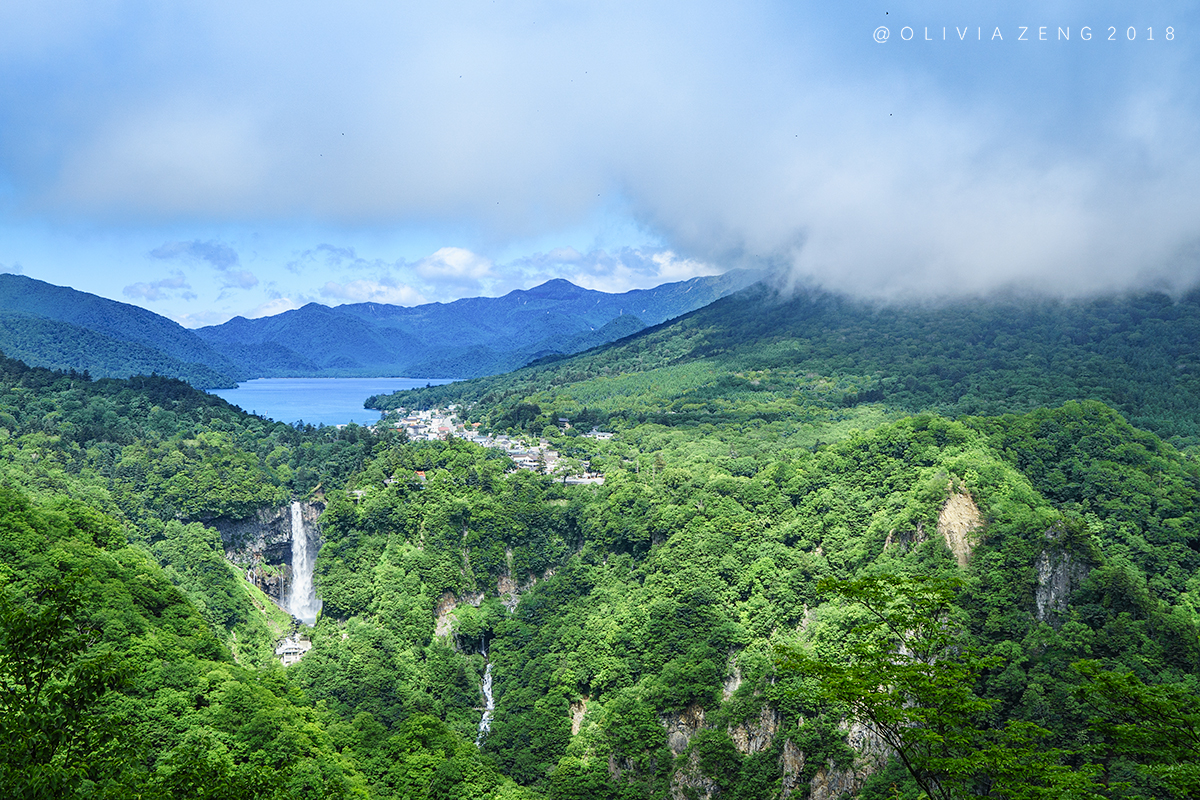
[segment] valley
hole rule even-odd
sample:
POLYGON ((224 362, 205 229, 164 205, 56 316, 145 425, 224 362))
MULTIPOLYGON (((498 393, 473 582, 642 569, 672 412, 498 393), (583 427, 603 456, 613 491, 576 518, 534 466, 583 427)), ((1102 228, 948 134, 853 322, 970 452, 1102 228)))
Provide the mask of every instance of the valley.
POLYGON ((911 311, 906 316, 811 295, 764 306, 756 288, 613 344, 504 375, 372 398, 389 415, 376 427, 288 425, 253 416, 171 377, 100 378, 0 362, 0 563, 4 732, 15 756, 0 761, 0 785, 30 787, 28 796, 496 798, 878 798, 934 791, 949 797, 1188 797, 1196 791, 1191 734, 1200 728, 1200 473, 1194 432, 1200 417, 1186 355, 1194 340, 1194 301, 1135 298, 1061 308, 1025 306, 1022 337, 1002 333, 1013 306, 911 311), (31 673, 35 652, 54 655, 31 673))
POLYGON ((0 8, 0 683, 0 800, 1200 800, 1200 36, 1200 3, 997 5, 954 20, 946 8, 773 0, 744 3, 10 2, 0 8))

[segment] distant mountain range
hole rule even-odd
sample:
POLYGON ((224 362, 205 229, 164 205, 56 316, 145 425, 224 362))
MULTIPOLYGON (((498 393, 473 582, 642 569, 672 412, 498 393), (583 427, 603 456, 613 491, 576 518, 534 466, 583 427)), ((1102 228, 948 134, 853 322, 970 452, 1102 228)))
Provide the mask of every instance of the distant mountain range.
POLYGON ((575 353, 616 340, 701 307, 756 282, 762 276, 752 271, 737 271, 618 294, 583 289, 561 279, 496 298, 473 298, 408 307, 371 303, 327 307, 313 302, 295 311, 253 320, 237 317, 224 324, 191 331, 146 309, 18 275, 0 274, 0 350, 31 365, 90 372, 94 377, 118 377, 151 372, 181 378, 201 388, 225 387, 256 377, 342 377, 349 376, 478 377, 515 369, 537 358, 575 353))

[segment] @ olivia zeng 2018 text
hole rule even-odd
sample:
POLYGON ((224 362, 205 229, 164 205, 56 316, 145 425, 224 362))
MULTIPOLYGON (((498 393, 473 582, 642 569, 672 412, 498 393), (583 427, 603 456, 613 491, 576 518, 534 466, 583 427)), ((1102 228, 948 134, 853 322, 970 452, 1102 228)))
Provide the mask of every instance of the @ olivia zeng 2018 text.
MULTIPOLYGON (((1134 26, 1120 27, 1111 26, 1013 26, 1007 27, 991 26, 990 34, 986 26, 920 26, 916 28, 905 25, 898 30, 898 37, 903 41, 985 41, 989 42, 1004 41, 1056 41, 1060 42, 1125 41, 1175 41, 1175 26, 1141 28, 1134 26)), ((886 26, 878 26, 873 33, 874 40, 882 45, 892 39, 892 31, 886 26)))

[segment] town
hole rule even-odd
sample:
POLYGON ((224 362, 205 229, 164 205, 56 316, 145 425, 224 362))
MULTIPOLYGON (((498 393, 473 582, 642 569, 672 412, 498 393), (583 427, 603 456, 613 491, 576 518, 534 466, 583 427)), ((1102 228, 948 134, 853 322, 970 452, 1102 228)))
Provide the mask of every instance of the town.
MULTIPOLYGON (((451 437, 464 439, 485 447, 503 449, 513 461, 517 468, 561 476, 566 485, 604 484, 604 476, 591 470, 588 461, 561 458, 544 437, 534 442, 522 438, 478 433, 479 423, 463 423, 456 414, 457 407, 453 405, 444 409, 412 411, 402 409, 379 423, 404 431, 410 440, 441 440, 451 437)), ((614 433, 593 430, 580 436, 604 440, 611 439, 614 433)), ((559 424, 569 429, 569 420, 560 418, 559 424)))

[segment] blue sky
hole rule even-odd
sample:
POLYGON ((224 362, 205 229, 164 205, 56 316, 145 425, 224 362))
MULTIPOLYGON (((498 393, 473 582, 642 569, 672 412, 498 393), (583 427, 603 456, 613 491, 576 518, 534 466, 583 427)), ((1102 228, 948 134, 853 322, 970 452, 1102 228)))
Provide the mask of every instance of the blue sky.
POLYGON ((1010 290, 1073 295, 1134 288, 1187 289, 1200 279, 1200 27, 1194 3, 1042 3, 566 2, 321 3, 85 1, 0 5, 0 268, 144 306, 192 326, 276 312, 311 301, 415 303, 505 292, 556 276, 615 292, 740 267, 776 269, 789 281, 899 301, 1010 290))

